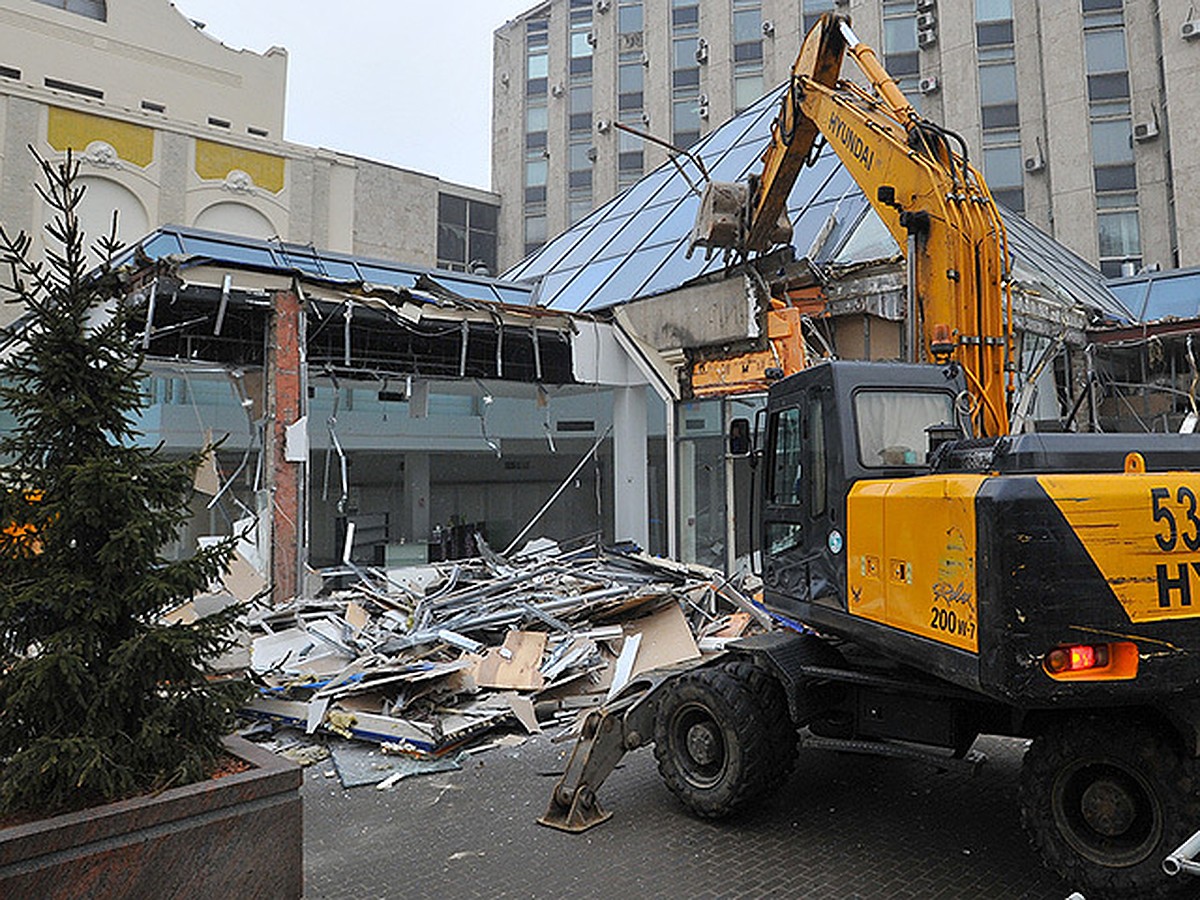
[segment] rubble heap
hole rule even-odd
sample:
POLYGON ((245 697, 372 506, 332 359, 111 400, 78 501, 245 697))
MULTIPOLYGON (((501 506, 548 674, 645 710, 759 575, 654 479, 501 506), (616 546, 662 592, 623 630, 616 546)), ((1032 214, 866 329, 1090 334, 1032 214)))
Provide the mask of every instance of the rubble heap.
POLYGON ((382 745, 386 750, 426 761, 454 755, 504 725, 533 733, 547 723, 563 725, 575 720, 580 710, 603 704, 640 672, 713 653, 752 628, 769 628, 772 620, 746 595, 747 584, 710 569, 653 558, 641 553, 586 548, 568 553, 542 540, 509 561, 481 547, 482 557, 381 573, 356 570, 350 583, 323 596, 254 612, 250 617, 249 669, 261 688, 243 712, 252 717, 300 729, 310 735, 326 733, 382 745))

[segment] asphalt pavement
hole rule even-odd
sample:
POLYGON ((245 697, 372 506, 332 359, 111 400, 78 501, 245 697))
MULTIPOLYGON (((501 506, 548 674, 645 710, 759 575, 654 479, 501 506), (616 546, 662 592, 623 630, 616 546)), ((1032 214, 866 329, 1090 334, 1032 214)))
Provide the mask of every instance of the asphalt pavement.
POLYGON ((1021 830, 1017 805, 1017 780, 1024 741, 984 738, 976 746, 990 758, 978 774, 936 771, 924 763, 803 750, 795 774, 776 795, 732 819, 714 823, 691 817, 660 782, 651 748, 629 754, 600 790, 600 803, 615 814, 611 820, 581 835, 569 835, 536 824, 570 747, 539 735, 517 749, 494 749, 470 758, 461 771, 409 778, 382 792, 371 786, 343 789, 327 760, 307 769, 304 789, 306 897, 336 900, 383 898, 606 898, 622 897, 715 898, 799 897, 817 900, 892 900, 896 898, 998 900, 1064 900, 1073 888, 1043 869, 1021 830))

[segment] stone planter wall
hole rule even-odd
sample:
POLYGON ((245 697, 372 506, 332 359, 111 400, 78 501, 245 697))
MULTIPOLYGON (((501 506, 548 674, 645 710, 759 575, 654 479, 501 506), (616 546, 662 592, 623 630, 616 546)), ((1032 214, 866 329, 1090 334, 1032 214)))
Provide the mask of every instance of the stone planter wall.
POLYGON ((301 768, 240 738, 227 738, 227 750, 256 767, 245 772, 48 819, 0 829, 0 897, 75 900, 79 898, 215 898, 226 900, 256 898, 300 898, 303 890, 301 768))

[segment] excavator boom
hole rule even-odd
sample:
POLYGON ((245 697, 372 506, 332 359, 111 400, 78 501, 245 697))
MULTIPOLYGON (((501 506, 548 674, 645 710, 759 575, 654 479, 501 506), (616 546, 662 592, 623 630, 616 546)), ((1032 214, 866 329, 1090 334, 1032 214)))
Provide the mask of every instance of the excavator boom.
POLYGON ((975 431, 983 437, 1007 434, 1011 344, 1007 233, 983 178, 968 162, 965 144, 956 136, 920 116, 883 68, 872 49, 858 40, 845 17, 826 13, 808 33, 797 59, 758 172, 747 185, 709 184, 693 234, 693 245, 759 253, 790 236, 784 218, 787 199, 804 165, 811 160, 821 136, 832 147, 907 256, 909 271, 908 355, 911 360, 943 363, 953 360, 963 367, 972 397, 975 431), (870 86, 869 90, 840 77, 843 61, 848 54, 870 86))

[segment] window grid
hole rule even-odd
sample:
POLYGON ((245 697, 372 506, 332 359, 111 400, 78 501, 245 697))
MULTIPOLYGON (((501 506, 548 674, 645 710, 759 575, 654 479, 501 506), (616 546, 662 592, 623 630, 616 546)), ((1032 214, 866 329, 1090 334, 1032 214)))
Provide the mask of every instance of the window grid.
POLYGON ((531 254, 544 244, 547 238, 546 205, 546 190, 548 178, 548 68, 549 22, 545 17, 526 21, 526 83, 525 90, 526 116, 524 174, 524 255, 531 254))
POLYGON ((699 4, 694 0, 672 0, 672 119, 671 126, 672 142, 676 147, 685 148, 696 142, 701 135, 701 122, 699 113, 700 81, 700 60, 707 47, 699 37, 699 4))
POLYGON ((975 0, 975 25, 982 134, 984 147, 982 156, 984 173, 993 197, 1000 203, 1017 213, 1025 212, 1024 166, 1020 143, 1020 124, 1015 54, 1012 0, 975 0))
POLYGON ((592 70, 594 37, 592 6, 591 0, 571 0, 568 38, 571 58, 569 80, 567 201, 567 221, 572 226, 591 210, 593 195, 593 77, 592 70))
POLYGON ((735 112, 740 112, 752 105, 763 94, 763 59, 762 4, 757 0, 731 0, 733 47, 733 88, 735 112))
POLYGON ((1133 149, 1129 78, 1122 0, 1082 0, 1086 73, 1088 89, 1090 128, 1100 267, 1104 275, 1116 278, 1129 268, 1136 270, 1142 263, 1136 170, 1133 149))

